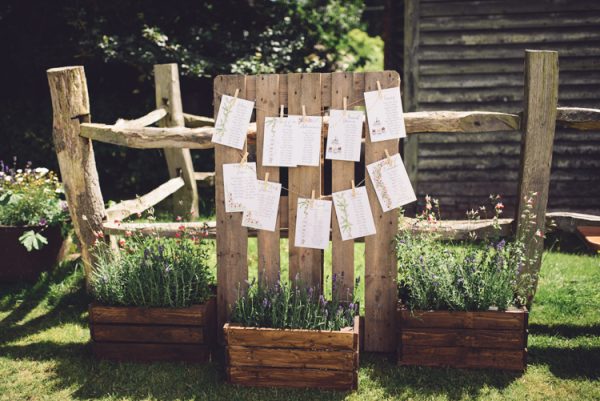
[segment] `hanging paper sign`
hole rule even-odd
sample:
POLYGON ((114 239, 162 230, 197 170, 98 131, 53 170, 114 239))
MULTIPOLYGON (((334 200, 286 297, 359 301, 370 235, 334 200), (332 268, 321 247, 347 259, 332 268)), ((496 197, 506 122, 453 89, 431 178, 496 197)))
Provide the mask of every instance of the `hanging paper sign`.
POLYGON ((391 88, 367 92, 364 93, 369 132, 371 142, 377 142, 386 140, 406 137, 406 133, 404 121, 402 105, 399 87, 391 88))
POLYGON ((275 231, 279 205, 281 189, 282 185, 279 183, 257 180, 256 186, 257 188, 257 196, 248 202, 247 206, 243 213, 242 225, 248 227, 262 230, 275 231))
POLYGON ((225 95, 222 95, 221 101, 215 125, 215 131, 212 138, 212 142, 239 149, 243 148, 246 138, 254 106, 254 102, 225 95))
POLYGON ((333 193, 332 196, 342 240, 346 240, 373 235, 376 231, 366 189, 365 187, 359 187, 357 188, 333 193))
POLYGON ((298 198, 295 238, 294 245, 297 247, 320 249, 326 249, 329 243, 331 220, 331 215, 332 201, 324 200, 298 198))
POLYGON ((364 117, 364 112, 358 111, 330 110, 328 133, 326 149, 326 158, 334 160, 344 160, 358 162, 360 161, 361 142, 364 117))
POLYGON ((248 205, 257 197, 257 192, 256 163, 239 163, 223 164, 223 171, 225 199, 225 208, 226 212, 243 212, 248 205))
POLYGON ((416 201, 416 197, 402 160, 398 153, 392 156, 368 165, 367 168, 371 181, 374 187, 381 206, 384 212, 391 210, 412 202, 416 201))
POLYGON ((294 121, 287 118, 277 117, 266 117, 264 127, 263 156, 263 166, 270 166, 293 167, 297 167, 297 153, 300 145, 295 131, 293 127, 294 121))
POLYGON ((296 146, 293 152, 297 155, 296 164, 306 166, 320 166, 321 137, 322 123, 322 118, 319 116, 306 116, 290 115, 288 117, 297 138, 296 146))

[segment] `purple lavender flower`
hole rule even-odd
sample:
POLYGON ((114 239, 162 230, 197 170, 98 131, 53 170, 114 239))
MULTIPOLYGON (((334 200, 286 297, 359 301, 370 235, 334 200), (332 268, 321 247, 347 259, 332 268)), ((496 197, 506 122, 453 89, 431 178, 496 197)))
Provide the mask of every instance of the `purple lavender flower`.
POLYGON ((506 245, 506 241, 503 239, 501 240, 496 245, 496 249, 499 253, 503 248, 504 250, 504 245, 506 245))
POLYGON ((314 288, 312 287, 311 286, 308 290, 308 295, 309 299, 313 299, 312 298, 314 292, 314 288))
POLYGON ((354 309, 355 304, 354 303, 350 303, 349 305, 349 309, 351 310, 355 310, 354 309))
POLYGON ((327 303, 327 302, 322 294, 319 297, 319 301, 322 307, 325 307, 327 303))
POLYGON ((47 219, 43 217, 41 218, 40 219, 38 224, 41 226, 46 226, 48 223, 47 219))
POLYGON ((61 199, 60 204, 61 209, 63 212, 67 212, 68 210, 68 203, 66 201, 62 200, 61 199))
POLYGON ((263 301, 263 308, 266 308, 268 306, 268 302, 267 298, 264 298, 263 301))

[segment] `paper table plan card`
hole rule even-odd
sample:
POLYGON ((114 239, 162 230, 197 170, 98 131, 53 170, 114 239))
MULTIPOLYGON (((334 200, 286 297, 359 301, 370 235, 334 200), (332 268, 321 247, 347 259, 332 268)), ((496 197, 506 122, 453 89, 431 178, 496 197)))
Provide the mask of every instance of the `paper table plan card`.
POLYGON ((331 214, 332 202, 327 200, 323 200, 299 198, 298 200, 295 237, 294 246, 299 247, 321 249, 326 249, 329 243, 331 219, 331 214))
POLYGON ((212 142, 239 149, 243 148, 245 142, 250 121, 254 106, 254 102, 225 95, 222 95, 221 101, 215 125, 215 132, 212 138, 212 142))
POLYGON ((256 163, 239 163, 223 164, 224 191, 225 193, 225 208, 226 212, 241 212, 257 197, 257 188, 256 163))
POLYGON ((257 180, 256 186, 257 188, 257 196, 248 203, 246 208, 243 213, 242 225, 248 227, 262 230, 275 231, 279 205, 281 189, 282 185, 280 183, 268 182, 257 180))
POLYGON ((361 142, 364 117, 364 113, 361 111, 330 110, 328 133, 326 149, 326 158, 334 160, 344 160, 358 162, 360 161, 361 142))
POLYGON ((342 239, 343 240, 348 240, 360 237, 363 237, 375 234, 376 230, 368 198, 366 187, 358 187, 353 191, 352 189, 338 192, 332 194, 333 201, 342 239))
POLYGON ((388 211, 409 203, 416 201, 416 197, 406 171, 402 160, 399 154, 395 154, 389 158, 384 159, 368 165, 367 169, 381 206, 384 212, 388 211))
POLYGON ((377 142, 392 139, 406 137, 406 133, 399 87, 391 88, 367 92, 364 93, 370 138, 372 142, 377 142))
POLYGON ((265 117, 263 151, 263 165, 268 166, 297 167, 297 153, 300 145, 295 131, 293 128, 294 121, 287 118, 279 117, 265 117))
POLYGON ((320 166, 321 137, 322 123, 322 118, 319 116, 309 116, 289 115, 288 119, 292 125, 296 138, 296 147, 294 150, 297 156, 297 165, 310 166, 320 166))

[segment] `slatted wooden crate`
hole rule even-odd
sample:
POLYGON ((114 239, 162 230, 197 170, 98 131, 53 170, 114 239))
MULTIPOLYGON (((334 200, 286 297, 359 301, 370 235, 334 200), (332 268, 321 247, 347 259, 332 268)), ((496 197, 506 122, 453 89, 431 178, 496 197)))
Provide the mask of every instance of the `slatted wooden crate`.
POLYGON ((465 312, 459 311, 411 311, 399 305, 397 312, 398 336, 398 365, 447 366, 459 368, 491 368, 522 371, 526 368, 527 354, 527 332, 528 312, 524 309, 515 309, 504 311, 465 312))
POLYGON ((97 358, 124 361, 138 361, 142 362, 169 361, 206 362, 210 360, 216 337, 216 302, 214 297, 201 305, 195 305, 185 308, 153 308, 104 306, 94 303, 89 306, 89 316, 93 353, 97 358))
POLYGON ((359 316, 354 318, 354 326, 338 331, 294 330, 243 327, 229 324, 224 326, 226 344, 227 370, 227 378, 230 383, 248 386, 315 388, 339 390, 349 390, 356 389, 358 385, 359 347, 359 316))

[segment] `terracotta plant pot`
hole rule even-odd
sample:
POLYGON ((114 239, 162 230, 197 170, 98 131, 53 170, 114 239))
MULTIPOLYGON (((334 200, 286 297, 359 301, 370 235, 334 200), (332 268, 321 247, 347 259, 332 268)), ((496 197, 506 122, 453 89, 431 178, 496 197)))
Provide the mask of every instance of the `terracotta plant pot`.
POLYGON ((527 309, 513 309, 505 311, 481 311, 475 312, 453 311, 410 311, 400 305, 397 310, 397 323, 399 339, 397 356, 399 365, 444 366, 459 368, 490 368, 521 371, 525 370, 527 357, 527 336, 528 314, 527 309))
POLYGON ((135 361, 144 362, 167 361, 206 362, 211 360, 216 341, 216 300, 212 296, 206 303, 185 308, 157 308, 106 306, 94 303, 89 306, 89 316, 93 353, 97 358, 121 361, 135 361))
POLYGON ((61 249, 63 244, 63 240, 60 227, 58 226, 49 227, 43 231, 43 235, 47 238, 48 244, 44 245, 40 250, 33 250, 29 252, 19 241, 19 237, 25 232, 33 229, 37 231, 42 230, 38 227, 28 227, 0 226, 0 282, 4 283, 20 281, 36 281, 42 271, 49 271, 55 264, 59 258, 61 249))
POLYGON ((338 331, 327 331, 244 327, 226 323, 224 327, 226 344, 227 378, 230 383, 249 386, 315 388, 341 390, 352 390, 358 388, 359 341, 360 333, 359 316, 354 319, 354 326, 338 331))

